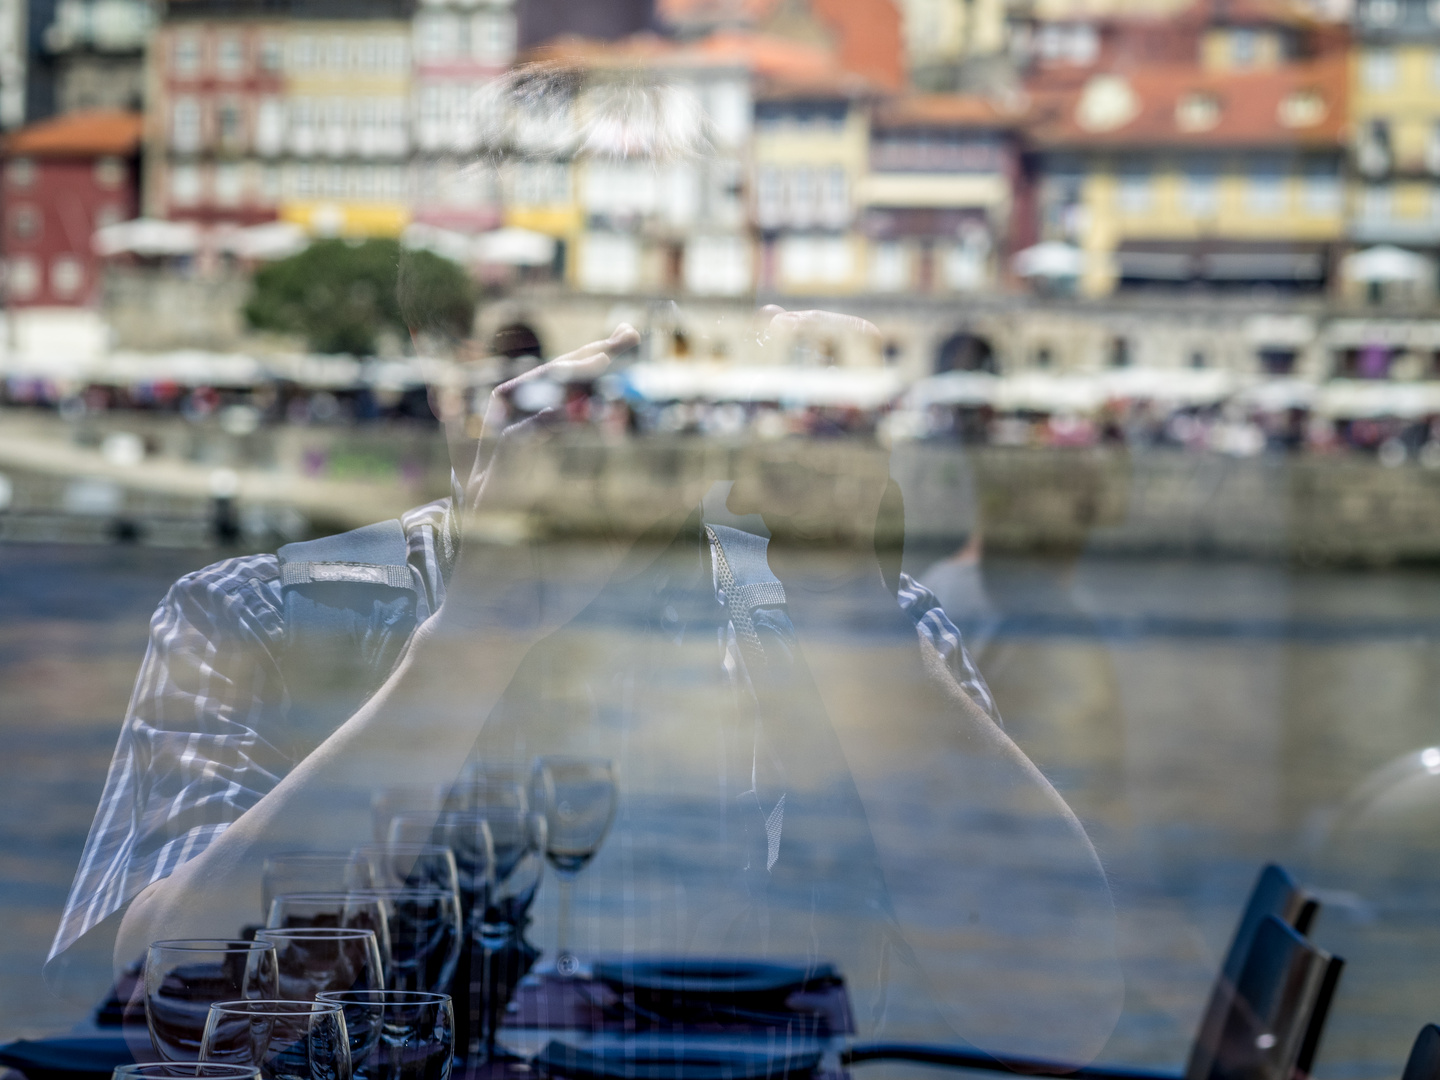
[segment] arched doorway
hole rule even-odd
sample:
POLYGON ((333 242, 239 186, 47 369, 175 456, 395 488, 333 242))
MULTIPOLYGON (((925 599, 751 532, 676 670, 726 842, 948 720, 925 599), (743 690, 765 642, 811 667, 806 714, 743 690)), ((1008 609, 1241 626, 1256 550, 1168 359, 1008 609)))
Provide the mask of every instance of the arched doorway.
POLYGON ((937 374, 952 371, 977 371, 997 373, 997 365, 992 347, 987 339, 967 331, 960 331, 949 336, 942 342, 937 350, 934 369, 937 374))

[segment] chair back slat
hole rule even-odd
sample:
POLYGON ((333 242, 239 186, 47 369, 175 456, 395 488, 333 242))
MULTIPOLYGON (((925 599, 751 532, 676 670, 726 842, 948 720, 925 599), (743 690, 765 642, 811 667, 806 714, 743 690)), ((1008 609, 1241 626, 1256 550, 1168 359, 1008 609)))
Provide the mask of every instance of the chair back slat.
POLYGON ((1440 1080, 1440 1028, 1433 1024, 1427 1024, 1420 1032, 1413 1045, 1406 1063, 1401 1080, 1440 1080))
POLYGON ((1213 1052, 1212 1065, 1208 1080, 1292 1080, 1296 1064, 1308 1037, 1318 1043, 1318 1030, 1312 1035, 1312 1021, 1325 996, 1332 958, 1275 916, 1267 916, 1260 922, 1235 987, 1231 1005, 1213 1052))
POLYGON ((1290 926, 1302 935, 1306 934, 1319 908, 1319 902, 1303 889, 1290 874, 1278 865, 1268 864, 1262 869, 1240 918, 1222 967, 1217 977, 1191 1049, 1185 1072, 1185 1080, 1208 1080, 1214 1064, 1213 1055, 1232 1007, 1236 986, 1260 925, 1265 918, 1273 917, 1290 926))

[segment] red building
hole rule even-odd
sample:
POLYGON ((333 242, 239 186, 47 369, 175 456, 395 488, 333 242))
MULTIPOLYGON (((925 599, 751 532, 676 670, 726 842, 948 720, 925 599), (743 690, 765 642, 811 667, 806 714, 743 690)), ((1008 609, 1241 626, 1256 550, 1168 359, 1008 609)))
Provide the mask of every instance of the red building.
POLYGON ((99 261, 91 249, 92 235, 97 228, 136 217, 138 208, 138 165, 143 121, 137 112, 98 110, 67 114, 23 128, 3 140, 3 244, 6 303, 11 308, 88 306, 98 300, 99 261))

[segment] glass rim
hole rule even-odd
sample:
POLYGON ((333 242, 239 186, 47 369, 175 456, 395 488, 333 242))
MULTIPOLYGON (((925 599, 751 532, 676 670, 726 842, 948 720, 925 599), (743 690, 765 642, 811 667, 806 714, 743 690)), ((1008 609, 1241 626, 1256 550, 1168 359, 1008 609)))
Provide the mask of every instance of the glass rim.
POLYGON ((347 901, 356 897, 362 886, 354 890, 349 889, 329 890, 309 890, 301 892, 276 893, 272 898, 272 904, 281 900, 308 901, 347 901))
POLYGON ((237 952, 263 950, 272 946, 257 939, 198 939, 163 939, 154 941, 148 946, 149 950, 228 952, 237 952))
POLYGON ((455 896, 454 891, 441 885, 421 886, 411 886, 398 885, 394 886, 378 886, 360 887, 346 892, 346 896, 373 897, 389 898, 399 896, 436 896, 451 898, 455 896))
POLYGON ((317 993, 315 1000, 333 1003, 350 1004, 440 1004, 453 1002, 452 996, 446 993, 427 991, 388 988, 368 990, 340 990, 324 991, 317 993))
POLYGON ((312 1015, 317 1013, 328 1014, 341 1011, 339 1004, 334 1002, 314 1000, 305 1001, 278 999, 236 999, 213 1002, 208 1008, 211 1013, 218 1012, 236 1014, 271 1015, 312 1015))
POLYGON ((265 856, 264 863, 287 861, 348 861, 351 852, 345 851, 331 850, 333 851, 295 851, 279 852, 265 856))
POLYGON ((224 1080, 228 1078, 253 1077, 260 1075, 260 1067, 229 1062, 193 1061, 156 1061, 152 1062, 135 1062, 117 1065, 111 1075, 121 1075, 194 1077, 198 1080, 224 1080))
POLYGON ((275 928, 265 927, 257 930, 257 940, 261 934, 279 936, 287 938, 312 938, 341 940, 366 936, 376 936, 373 929, 354 927, 281 927, 275 928))
POLYGON ((556 754, 554 755, 540 755, 535 758, 531 767, 532 772, 555 765, 602 765, 615 772, 615 762, 611 759, 596 755, 556 754))
MULTIPOLYGON (((413 853, 449 853, 453 855, 453 850, 446 845, 420 841, 377 841, 369 844, 357 845, 352 851, 352 855, 392 852, 413 853)), ((392 820, 408 816, 411 811, 402 811, 393 816, 392 820)), ((428 814, 428 811, 414 811, 415 814, 428 814)))

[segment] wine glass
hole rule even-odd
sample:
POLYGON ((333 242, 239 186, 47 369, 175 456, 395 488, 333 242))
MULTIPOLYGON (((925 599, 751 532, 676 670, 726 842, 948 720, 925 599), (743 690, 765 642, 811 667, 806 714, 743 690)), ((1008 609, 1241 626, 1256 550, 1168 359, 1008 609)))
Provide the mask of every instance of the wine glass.
POLYGON ((360 875, 369 875, 371 886, 384 888, 403 887, 435 887, 458 892, 458 872, 454 853, 443 844, 405 840, 362 845, 352 850, 351 861, 361 867, 360 875))
POLYGON ((363 888, 373 884, 366 867, 354 865, 348 852, 290 852, 270 856, 265 859, 262 871, 262 914, 268 918, 274 898, 285 894, 343 892, 351 888, 363 888))
POLYGON ((428 811, 434 813, 443 808, 449 791, 444 785, 425 785, 413 784, 387 787, 375 793, 371 799, 372 825, 375 841, 383 843, 389 839, 391 821, 396 814, 428 811))
POLYGON ((280 1000, 221 1001, 211 1006, 201 1042, 201 1061, 256 1066, 263 1080, 350 1080, 352 1072, 349 1042, 342 1006, 332 1002, 280 1000))
POLYGON ((351 1044, 353 1074, 356 1080, 449 1080, 454 1056, 455 1024, 451 999, 445 994, 414 991, 383 990, 379 991, 339 991, 322 994, 319 1000, 340 1004, 344 1010, 351 1044))
POLYGON ((224 1064, 194 1061, 172 1062, 159 1062, 133 1063, 115 1067, 110 1080, 262 1080, 259 1068, 248 1065, 224 1064))
POLYGON ((275 998, 278 994, 278 966, 276 948, 268 942, 218 939, 180 939, 156 941, 148 950, 144 967, 145 1013, 151 1041, 159 1057, 167 1061, 193 1061, 199 1058, 201 1039, 211 1003, 221 1000, 275 998))
POLYGON ((279 998, 297 1001, 311 1001, 321 991, 349 989, 379 989, 384 987, 384 966, 374 930, 351 928, 306 927, 302 928, 266 928, 258 930, 255 938, 274 944, 279 974, 279 998))
POLYGON ((617 805, 618 793, 613 763, 605 759, 567 756, 545 756, 537 759, 532 772, 531 793, 532 805, 545 816, 547 825, 546 854, 560 879, 560 903, 556 966, 557 973, 568 977, 578 972, 578 960, 569 948, 571 891, 574 877, 596 854, 613 820, 617 805))
POLYGON ((374 932, 383 969, 388 972, 390 960, 390 942, 388 925, 382 901, 347 892, 278 895, 272 902, 266 926, 273 929, 338 928, 369 930, 374 932))
POLYGON ((467 954, 459 972, 461 985, 456 988, 465 1007, 466 1062, 472 1061, 480 1045, 481 1024, 477 1013, 484 999, 484 974, 489 968, 490 954, 504 942, 484 920, 495 875, 494 848, 488 824, 482 814, 474 811, 451 810, 439 813, 427 812, 397 814, 391 821, 391 836, 398 841, 424 835, 452 852, 459 874, 458 882, 462 917, 471 945, 480 947, 480 964, 475 964, 472 953, 467 954), (478 976, 480 993, 474 993, 478 976))
POLYGON ((495 1061, 497 1029, 506 1004, 518 985, 517 959, 505 953, 516 943, 543 874, 547 829, 544 816, 507 805, 478 808, 472 812, 483 818, 489 830, 495 854, 494 879, 489 888, 488 901, 480 917, 479 938, 483 948, 485 966, 481 982, 483 1009, 477 1017, 485 1042, 485 1061, 495 1061))
POLYGON ((384 907, 390 938, 391 961, 385 984, 389 989, 446 992, 454 976, 463 942, 463 925, 458 899, 453 890, 428 886, 415 888, 403 887, 374 888, 353 891, 351 895, 379 900, 384 907))

